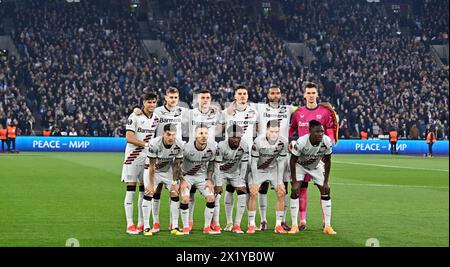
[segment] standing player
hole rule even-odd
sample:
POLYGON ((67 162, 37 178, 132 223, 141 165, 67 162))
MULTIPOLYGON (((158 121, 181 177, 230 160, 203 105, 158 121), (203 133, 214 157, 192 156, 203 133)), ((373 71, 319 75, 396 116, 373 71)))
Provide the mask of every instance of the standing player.
POLYGON ((291 206, 292 228, 289 233, 294 234, 299 232, 298 221, 298 212, 299 208, 298 193, 300 186, 299 182, 303 180, 306 174, 310 175, 313 181, 317 186, 321 195, 321 204, 324 217, 324 228, 323 233, 328 234, 336 234, 331 225, 331 203, 329 181, 329 176, 331 165, 332 141, 328 136, 324 136, 324 129, 321 123, 312 119, 309 123, 309 134, 304 135, 291 145, 291 156, 290 163, 292 184, 291 201, 291 206))
POLYGON ((122 181, 127 183, 127 189, 124 204, 127 226, 126 232, 130 234, 138 234, 144 230, 142 211, 142 202, 144 194, 143 172, 146 158, 146 154, 144 150, 148 145, 148 141, 154 138, 160 118, 154 113, 157 103, 157 95, 152 92, 148 92, 143 95, 143 114, 139 115, 131 114, 128 118, 126 128, 126 139, 127 143, 125 153, 125 159, 123 163, 122 176, 122 181), (134 194, 136 190, 136 185, 139 180, 138 222, 138 227, 135 226, 133 222, 133 204, 134 194))
MULTIPOLYGON (((183 136, 182 131, 182 124, 186 121, 188 109, 179 106, 179 92, 177 88, 173 87, 169 87, 166 91, 165 96, 165 101, 164 105, 159 107, 155 109, 155 114, 160 117, 160 125, 158 128, 158 136, 162 135, 163 131, 164 125, 169 124, 174 124, 176 127, 176 132, 177 134, 176 139, 181 141, 183 136)), ((154 224, 152 230, 157 232, 160 229, 159 218, 160 200, 162 188, 162 183, 155 191, 153 197, 153 205, 152 212, 154 224)), ((173 228, 169 226, 170 230, 173 228)))
MULTIPOLYGON (((261 103, 255 104, 259 114, 258 127, 258 135, 266 136, 266 125, 269 120, 278 120, 280 127, 280 135, 288 141, 288 134, 291 115, 295 107, 288 105, 281 105, 282 94, 280 88, 273 84, 268 90, 267 97, 268 103, 261 103)), ((266 182, 261 185, 259 192, 259 208, 261 219, 259 230, 267 230, 268 228, 266 215, 267 213, 267 194, 269 186, 269 182, 266 182)), ((289 195, 287 194, 288 186, 290 179, 290 169, 288 165, 290 154, 286 161, 285 173, 283 179, 286 191, 284 202, 284 212, 282 222, 282 226, 284 230, 289 231, 290 227, 286 223, 286 215, 289 203, 289 195)))
POLYGON ((255 224, 256 206, 256 199, 261 183, 268 181, 274 187, 277 194, 276 221, 276 226, 274 230, 277 233, 283 234, 287 233, 280 224, 283 218, 285 189, 283 182, 284 168, 285 170, 286 165, 285 161, 287 154, 288 141, 279 135, 280 128, 279 125, 278 120, 271 120, 266 123, 267 130, 265 135, 260 135, 256 138, 252 147, 251 154, 252 158, 251 163, 252 170, 249 179, 249 184, 250 194, 248 206, 248 217, 249 225, 247 233, 251 234, 255 233, 256 228, 255 224))
MULTIPOLYGON (((237 191, 237 206, 235 222, 233 226, 232 214, 232 210, 226 209, 226 214, 227 224, 224 231, 232 231, 239 234, 244 233, 241 229, 240 225, 247 203, 247 191, 245 177, 246 179, 249 155, 249 145, 242 140, 242 128, 235 124, 228 127, 227 130, 228 139, 221 141, 218 145, 215 161, 215 186, 222 188, 223 181, 227 181, 227 191, 237 191)), ((219 215, 214 219, 216 223, 219 222, 219 215)))
MULTIPOLYGON (((239 125, 242 129, 242 138, 245 143, 249 145, 249 151, 253 143, 253 139, 256 135, 256 133, 258 126, 258 111, 253 107, 249 105, 248 100, 248 91, 245 85, 241 85, 236 87, 234 96, 235 100, 229 107, 222 112, 221 121, 221 125, 226 129, 232 125, 239 125)), ((230 215, 233 210, 234 206, 234 187, 227 187, 225 194, 225 209, 230 215)), ((225 130, 225 140, 228 140, 228 134, 225 130)), ((249 171, 247 171, 247 177, 249 171)))
POLYGON ((180 207, 184 234, 189 234, 190 230, 189 223, 189 192, 192 186, 195 186, 206 199, 206 206, 204 214, 205 219, 203 233, 212 234, 220 234, 220 231, 215 231, 210 226, 211 221, 214 213, 214 191, 212 177, 214 170, 214 163, 216 151, 215 146, 213 143, 208 142, 208 128, 202 125, 196 126, 196 139, 186 144, 183 154, 184 158, 182 166, 183 176, 184 178, 180 185, 181 201, 180 207))
MULTIPOLYGON (((325 134, 335 143, 337 143, 338 129, 339 126, 336 114, 329 103, 321 103, 320 106, 317 102, 318 97, 318 86, 314 83, 307 83, 304 88, 304 97, 306 100, 306 106, 299 107, 292 115, 292 121, 289 130, 289 138, 291 139, 296 132, 299 138, 300 137, 309 133, 309 122, 312 120, 318 120, 324 127, 325 134)), ((308 184, 311 177, 307 174, 307 176, 301 183, 299 196, 300 210, 300 230, 306 229, 307 190, 308 184)))
POLYGON ((152 235, 152 232, 158 232, 160 229, 150 231, 149 219, 152 206, 151 201, 155 190, 160 184, 164 185, 170 192, 171 201, 170 203, 171 225, 174 227, 170 234, 177 235, 184 235, 178 228, 179 208, 179 180, 181 177, 181 164, 183 156, 182 142, 176 139, 177 130, 175 124, 166 124, 163 128, 163 136, 156 137, 149 142, 149 151, 144 173, 144 179, 145 191, 143 204, 144 230, 144 235, 152 235))
MULTIPOLYGON (((189 121, 189 140, 194 141, 196 136, 195 134, 195 130, 198 125, 202 125, 208 128, 208 142, 215 143, 216 130, 219 126, 220 118, 220 113, 219 109, 211 104, 211 95, 208 89, 202 89, 197 92, 197 99, 198 107, 193 109, 189 110, 188 123, 189 121)), ((195 203, 195 197, 196 187, 192 187, 190 192, 189 213, 189 223, 191 230, 193 226, 193 218, 195 203)), ((216 185, 214 189, 215 195, 215 205, 214 218, 219 218, 220 208, 220 203, 222 188, 216 185)), ((219 221, 213 218, 212 225, 216 230, 220 231, 219 221)))

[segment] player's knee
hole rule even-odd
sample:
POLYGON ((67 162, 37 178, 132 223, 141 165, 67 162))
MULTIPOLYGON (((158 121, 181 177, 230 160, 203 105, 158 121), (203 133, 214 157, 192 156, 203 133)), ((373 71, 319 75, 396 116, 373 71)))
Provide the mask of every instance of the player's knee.
POLYGON ((171 201, 176 202, 180 201, 179 200, 179 196, 173 196, 172 198, 171 196, 171 201))
POLYGON ((145 186, 143 185, 139 185, 139 190, 140 192, 144 192, 145 190, 145 186))
POLYGON ((130 191, 135 192, 136 190, 136 184, 132 185, 134 184, 128 184, 127 187, 127 191, 130 191))
POLYGON ((277 192, 277 197, 280 198, 284 198, 285 194, 285 190, 284 187, 280 186, 278 186, 277 190, 276 194, 277 192))
POLYGON ((254 198, 255 197, 257 196, 258 192, 258 188, 252 187, 250 187, 250 197, 254 198))
POLYGON ((239 187, 241 188, 237 188, 237 195, 242 195, 247 194, 247 188, 245 187, 239 187))
POLYGON ((298 190, 295 189, 297 188, 291 188, 291 196, 290 194, 291 199, 297 199, 299 198, 299 194, 298 190))
POLYGON ((215 204, 213 198, 211 202, 211 199, 208 200, 208 197, 207 200, 206 207, 212 209, 216 208, 215 207, 215 204))
POLYGON ((288 182, 284 182, 285 189, 285 193, 287 196, 288 192, 288 187, 289 183, 288 182))
POLYGON ((230 193, 234 193, 235 189, 231 184, 227 184, 229 185, 226 185, 226 191, 230 193))
POLYGON ((155 200, 159 200, 161 196, 160 194, 156 193, 154 193, 153 197, 155 200))
POLYGON ((180 191, 182 199, 186 198, 187 200, 188 203, 189 201, 190 196, 189 189, 187 187, 183 186, 180 189, 180 191))

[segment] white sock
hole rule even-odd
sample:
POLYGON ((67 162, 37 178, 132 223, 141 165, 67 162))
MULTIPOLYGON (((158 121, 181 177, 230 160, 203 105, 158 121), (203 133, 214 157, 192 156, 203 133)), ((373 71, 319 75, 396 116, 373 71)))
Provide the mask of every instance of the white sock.
POLYGON ((293 227, 295 225, 299 226, 298 225, 298 221, 299 205, 299 200, 298 198, 294 199, 291 198, 290 200, 291 218, 293 227))
POLYGON ((170 212, 171 216, 170 217, 173 230, 174 229, 180 227, 178 226, 179 216, 179 201, 175 201, 177 202, 171 200, 170 203, 170 212))
POLYGON ((157 223, 159 224, 159 215, 160 203, 160 199, 157 199, 153 198, 153 209, 152 207, 153 222, 154 224, 157 223))
POLYGON ((288 194, 286 194, 284 200, 284 210, 282 222, 286 222, 287 210, 288 212, 289 206, 289 200, 290 198, 288 194))
POLYGON ((248 220, 249 226, 256 226, 255 221, 255 219, 256 211, 248 211, 248 220))
POLYGON ((220 225, 220 206, 221 194, 217 194, 215 198, 215 205, 213 218, 215 225, 220 225))
POLYGON ((189 211, 188 207, 187 209, 182 209, 182 205, 184 205, 180 203, 180 209, 183 226, 183 228, 188 228, 189 226, 189 211))
POLYGON ((135 192, 133 191, 126 191, 126 193, 124 201, 124 205, 126 218, 127 224, 127 228, 134 224, 133 219, 133 200, 135 192))
POLYGON ((234 200, 234 194, 227 191, 225 193, 225 211, 226 215, 227 225, 233 223, 232 214, 233 216, 234 200))
POLYGON ((322 209, 325 216, 325 227, 330 226, 331 226, 331 200, 321 200, 322 209))
POLYGON ((261 220, 261 222, 267 222, 266 214, 267 212, 267 194, 263 194, 259 193, 259 208, 261 220))
POLYGON ((142 207, 144 192, 139 192, 138 205, 138 226, 143 225, 144 218, 143 217, 143 211, 142 207))
POLYGON ((246 209, 246 204, 247 194, 242 194, 237 196, 237 207, 236 212, 235 225, 240 225, 244 213, 246 209))
POLYGON ((283 218, 284 211, 276 211, 276 226, 280 226, 283 218))
POLYGON ((189 221, 193 221, 194 214, 195 200, 195 193, 191 193, 190 195, 189 206, 189 221))
POLYGON ((204 215, 205 219, 204 227, 209 227, 214 214, 214 208, 205 207, 204 215))
POLYGON ((149 228, 150 228, 150 216, 152 208, 152 202, 151 200, 147 200, 143 199, 142 204, 143 219, 144 229, 149 228))

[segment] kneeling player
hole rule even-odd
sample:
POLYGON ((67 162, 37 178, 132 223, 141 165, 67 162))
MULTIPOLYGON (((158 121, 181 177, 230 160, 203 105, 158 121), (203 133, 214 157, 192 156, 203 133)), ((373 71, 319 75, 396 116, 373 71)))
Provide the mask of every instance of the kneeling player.
POLYGON ((210 226, 211 221, 214 213, 215 204, 214 197, 214 191, 212 179, 212 176, 214 172, 214 163, 216 151, 214 143, 208 142, 208 129, 205 125, 201 124, 196 127, 196 135, 194 140, 185 145, 183 154, 184 158, 182 166, 183 176, 183 180, 180 185, 181 201, 180 207, 184 234, 189 234, 190 230, 189 223, 189 200, 191 187, 195 186, 206 199, 206 206, 204 214, 205 218, 203 233, 212 234, 220 234, 220 231, 215 231, 210 226))
MULTIPOLYGON (((215 173, 214 177, 215 187, 215 191, 221 191, 223 185, 223 181, 227 182, 226 188, 227 192, 233 194, 235 189, 237 192, 237 206, 235 222, 233 226, 232 214, 233 212, 232 208, 234 203, 228 203, 225 210, 227 221, 225 231, 232 231, 236 233, 244 233, 241 229, 240 225, 244 211, 245 211, 247 199, 247 191, 245 177, 246 177, 249 154, 249 145, 241 139, 243 131, 241 127, 235 124, 228 127, 227 132, 228 140, 221 141, 218 145, 216 156, 215 173)), ((219 222, 219 216, 214 221, 219 222)), ((230 201, 227 197, 224 201, 230 201)))
POLYGON ((272 120, 267 122, 267 128, 266 135, 256 138, 253 145, 251 153, 252 158, 251 163, 251 175, 249 181, 250 196, 248 206, 248 217, 249 225, 247 233, 251 234, 255 233, 256 198, 261 184, 267 181, 274 187, 277 194, 276 223, 275 232, 282 234, 287 233, 281 225, 284 211, 284 205, 285 187, 283 183, 283 177, 285 166, 285 159, 287 155, 287 140, 279 135, 280 128, 277 120, 272 120))
POLYGON ((144 235, 151 235, 159 231, 159 227, 150 230, 149 220, 152 207, 152 196, 159 185, 164 185, 170 192, 171 199, 170 204, 171 224, 173 228, 170 234, 179 235, 184 235, 178 228, 179 208, 178 181, 181 177, 181 164, 183 156, 182 142, 176 139, 176 124, 166 124, 163 128, 163 135, 154 139, 149 142, 148 157, 146 168, 144 172, 144 184, 146 189, 142 206, 144 217, 144 235))
POLYGON ((290 163, 292 184, 291 203, 292 229, 288 232, 293 234, 299 232, 298 223, 298 215, 299 207, 298 194, 301 182, 304 178, 306 174, 310 175, 320 191, 321 195, 321 202, 324 215, 324 228, 323 233, 328 234, 336 234, 331 225, 331 206, 330 189, 328 183, 331 164, 332 142, 330 138, 324 134, 324 129, 321 123, 312 119, 309 123, 309 133, 299 138, 291 147, 291 156, 290 163))

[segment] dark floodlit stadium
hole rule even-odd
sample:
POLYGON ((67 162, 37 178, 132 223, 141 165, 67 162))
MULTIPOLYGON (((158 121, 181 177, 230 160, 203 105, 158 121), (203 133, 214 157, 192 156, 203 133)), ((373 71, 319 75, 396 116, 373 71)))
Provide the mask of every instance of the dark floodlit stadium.
MULTIPOLYGON (((449 142, 449 79, 448 0, 0 0, 0 247, 175 247, 242 248, 253 249, 251 256, 239 260, 269 262, 283 253, 269 248, 330 247, 449 247, 449 142), (265 248, 269 254, 257 254, 258 248, 265 248)), ((169 261, 214 263, 218 258, 173 253, 169 261)))

